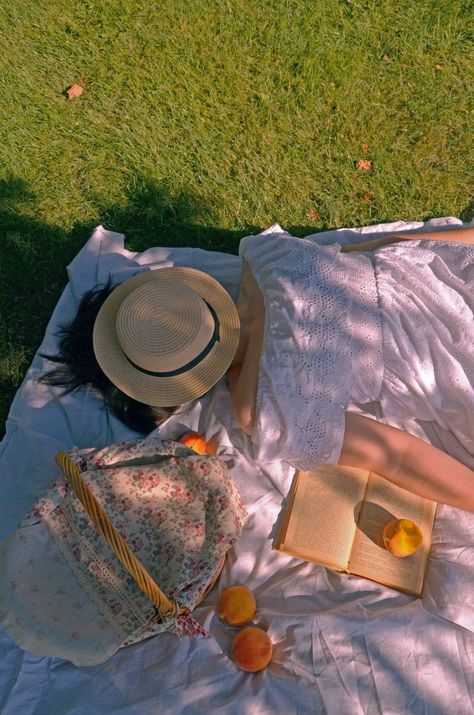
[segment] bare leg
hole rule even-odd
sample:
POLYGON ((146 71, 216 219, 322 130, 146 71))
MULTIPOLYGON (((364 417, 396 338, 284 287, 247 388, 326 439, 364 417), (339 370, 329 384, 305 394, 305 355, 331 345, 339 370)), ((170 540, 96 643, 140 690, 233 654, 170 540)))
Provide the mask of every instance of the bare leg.
POLYGON ((463 464, 441 450, 420 439, 401 430, 347 411, 345 420, 346 426, 344 441, 339 461, 340 464, 370 469, 403 488, 424 497, 469 511, 474 512, 474 472, 463 464))
POLYGON ((467 227, 468 228, 438 230, 430 232, 404 233, 398 233, 378 239, 373 239, 353 244, 345 245, 341 246, 341 252, 364 251, 372 251, 389 244, 410 240, 453 241, 459 243, 474 244, 474 227, 467 227))

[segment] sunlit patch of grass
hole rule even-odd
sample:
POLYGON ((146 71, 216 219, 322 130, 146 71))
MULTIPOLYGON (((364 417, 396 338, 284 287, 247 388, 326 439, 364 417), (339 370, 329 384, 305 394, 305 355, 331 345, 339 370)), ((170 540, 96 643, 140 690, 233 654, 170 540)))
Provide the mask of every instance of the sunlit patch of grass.
POLYGON ((420 219, 447 214, 467 216, 472 198, 472 39, 469 35, 470 5, 460 0, 405 1, 333 0, 323 3, 196 0, 164 0, 155 4, 141 0, 7 3, 0 10, 0 224, 1 237, 0 340, 2 395, 0 421, 43 333, 49 315, 66 280, 65 267, 97 222, 128 233, 133 247, 161 244, 195 245, 236 252, 240 236, 276 221, 299 232, 398 219, 420 219), (75 81, 85 86, 81 98, 68 102, 63 91, 75 81), (368 171, 356 168, 360 158, 372 162, 368 171))

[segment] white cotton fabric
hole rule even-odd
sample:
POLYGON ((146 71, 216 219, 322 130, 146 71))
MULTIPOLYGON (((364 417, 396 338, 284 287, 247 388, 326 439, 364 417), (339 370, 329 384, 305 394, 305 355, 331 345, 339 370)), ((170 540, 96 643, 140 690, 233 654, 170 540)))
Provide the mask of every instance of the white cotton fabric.
POLYGON ((257 459, 264 461, 283 459, 296 468, 308 469, 320 464, 338 462, 344 434, 344 413, 350 400, 365 402, 378 398, 382 377, 381 328, 374 273, 370 259, 364 255, 341 254, 339 245, 321 247, 312 242, 281 234, 245 238, 240 245, 240 254, 248 263, 263 294, 265 306, 265 330, 259 370, 254 429, 252 435, 257 459))
POLYGON ((259 372, 253 436, 256 457, 263 462, 284 459, 301 470, 338 461, 344 436, 344 412, 354 403, 380 402, 380 417, 392 424, 415 419, 430 424, 452 454, 474 468, 474 358, 472 329, 474 325, 474 246, 432 241, 410 241, 379 249, 374 255, 340 252, 340 245, 323 246, 282 233, 248 237, 241 242, 240 253, 249 265, 261 289, 265 304, 265 329, 259 372))
POLYGON ((379 249, 375 254, 375 271, 382 315, 384 376, 380 398, 382 413, 386 421, 393 423, 412 418, 431 424, 446 450, 474 469, 474 246, 450 242, 412 241, 379 249))
MULTIPOLYGON (((78 667, 58 658, 40 657, 17 647, 2 627, 0 631, 0 710, 3 715, 149 715, 199 715, 206 712, 221 715, 312 715, 317 712, 344 715, 411 713, 473 715, 474 691, 474 514, 443 506, 438 508, 424 592, 421 600, 370 581, 344 575, 275 551, 271 548, 294 471, 283 462, 263 463, 252 458, 251 443, 235 422, 226 386, 221 381, 213 391, 168 420, 159 431, 159 437, 173 439, 191 428, 219 441, 218 455, 224 460, 250 514, 242 534, 229 555, 219 582, 192 614, 211 636, 184 640, 167 632, 120 650, 100 666, 78 667), (257 600, 256 624, 268 631, 274 645, 273 660, 264 671, 250 675, 237 669, 229 655, 235 631, 218 620, 216 607, 221 590, 237 582, 251 588, 257 600)), ((54 459, 55 452, 76 447, 100 447, 139 436, 105 412, 101 398, 86 389, 63 397, 60 390, 39 384, 35 378, 51 366, 37 354, 11 407, 4 440, 0 444, 0 538, 12 532, 33 503, 60 473, 54 459)), ((56 330, 73 316, 83 292, 111 277, 116 283, 138 271, 184 264, 210 272, 237 299, 242 260, 236 255, 185 248, 156 247, 139 253, 124 249, 124 236, 98 227, 69 267, 69 282, 53 314, 40 351, 50 355, 56 348, 56 330)), ((350 243, 401 231, 462 224, 453 217, 424 224, 403 222, 320 233, 305 239, 317 244, 350 243)), ((430 422, 400 420, 397 424, 439 445, 440 441, 430 422)), ((90 613, 90 625, 101 625, 98 614, 90 613)), ((381 416, 380 402, 369 405, 375 415, 381 416)), ((350 402, 349 409, 363 409, 350 402)))

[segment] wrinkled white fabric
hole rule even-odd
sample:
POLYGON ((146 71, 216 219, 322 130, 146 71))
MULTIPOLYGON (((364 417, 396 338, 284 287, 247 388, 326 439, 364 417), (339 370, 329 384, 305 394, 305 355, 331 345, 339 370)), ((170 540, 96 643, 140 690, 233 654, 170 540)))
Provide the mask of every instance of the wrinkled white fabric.
MULTIPOLYGON (((219 442, 218 454, 224 459, 250 514, 240 539, 231 551, 219 582, 192 614, 211 635, 207 638, 179 639, 168 632, 116 652, 104 665, 80 668, 60 659, 40 657, 18 648, 4 630, 0 630, 0 710, 3 715, 149 715, 198 715, 211 712, 217 715, 312 715, 317 712, 344 715, 411 713, 473 715, 474 692, 474 514, 439 506, 423 597, 417 599, 363 579, 345 576, 272 550, 272 543, 294 472, 282 462, 262 463, 252 459, 250 441, 234 420, 227 390, 222 382, 213 391, 166 422, 159 431, 161 437, 174 439, 188 429, 196 429, 219 442), (215 613, 221 590, 237 582, 249 586, 258 601, 255 623, 267 630, 274 644, 273 660, 264 672, 245 674, 231 662, 230 649, 235 630, 225 627, 215 613)), ((76 447, 98 447, 138 436, 104 411, 102 401, 85 390, 67 396, 34 380, 48 366, 37 354, 10 409, 6 435, 0 446, 0 537, 11 532, 38 496, 46 490, 59 471, 54 462, 55 452, 76 447)), ((53 314, 41 350, 46 353, 55 352, 57 327, 74 315, 80 295, 98 282, 129 276, 138 271, 170 265, 189 265, 212 273, 236 299, 241 267, 239 256, 184 248, 153 248, 138 254, 124 249, 124 236, 98 228, 68 269, 70 281, 53 314)), ((354 242, 408 229, 428 230, 437 225, 460 225, 458 219, 448 218, 426 224, 400 222, 317 234, 305 240, 321 244, 354 242)), ((432 422, 402 420, 400 425, 440 446, 432 422)), ((380 417, 380 404, 374 401, 369 407, 380 417)))
POLYGON ((344 412, 351 399, 365 402, 378 398, 382 376, 380 316, 377 303, 374 272, 369 258, 362 254, 342 254, 338 245, 324 247, 284 234, 266 235, 242 239, 239 253, 248 263, 263 294, 265 306, 265 330, 259 370, 254 429, 252 436, 256 449, 256 458, 263 461, 283 459, 299 469, 310 469, 318 464, 338 462, 344 431, 344 412))
POLYGON ((285 460, 298 469, 310 469, 326 462, 337 463, 344 435, 344 411, 353 403, 380 402, 382 418, 391 423, 414 419, 432 423, 440 435, 449 430, 449 451, 467 464, 474 467, 474 358, 472 329, 474 324, 474 246, 418 240, 381 248, 372 256, 359 253, 341 253, 339 245, 319 246, 310 241, 281 234, 251 236, 241 241, 240 254, 248 263, 262 291, 265 304, 265 330, 259 372, 253 439, 256 457, 262 461, 285 460))
POLYGON ((432 424, 439 437, 445 436, 444 448, 472 468, 474 467, 474 246, 448 242, 413 241, 385 247, 375 252, 375 270, 382 314, 384 375, 381 393, 379 398, 384 418, 390 422, 399 422, 401 418, 413 418, 432 424))

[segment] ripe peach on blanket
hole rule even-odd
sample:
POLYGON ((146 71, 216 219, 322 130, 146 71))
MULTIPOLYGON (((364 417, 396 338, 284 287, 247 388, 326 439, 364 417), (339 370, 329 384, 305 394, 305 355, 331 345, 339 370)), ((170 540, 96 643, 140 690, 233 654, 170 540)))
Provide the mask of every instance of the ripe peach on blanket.
POLYGON ((405 557, 414 553, 421 546, 423 539, 422 533, 416 523, 408 519, 397 519, 389 522, 384 528, 383 535, 383 541, 386 548, 394 555, 398 557, 405 557))
POLYGON ((234 638, 231 651, 232 657, 237 666, 241 669, 248 672, 256 672, 265 668, 269 663, 272 657, 273 647, 272 641, 265 631, 257 627, 250 626, 238 632, 234 638))
POLYGON ((210 456, 216 456, 217 452, 218 444, 217 440, 214 438, 212 438, 206 442, 206 454, 210 456))
POLYGON ((219 599, 217 611, 220 618, 231 626, 240 626, 249 623, 254 617, 256 610, 256 601, 251 591, 245 586, 236 585, 227 588, 223 591, 219 599))
POLYGON ((179 442, 193 450, 197 453, 201 455, 206 454, 206 441, 204 437, 199 433, 195 431, 189 431, 180 436, 179 442))

